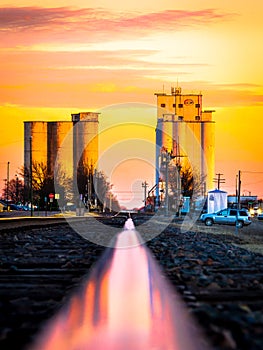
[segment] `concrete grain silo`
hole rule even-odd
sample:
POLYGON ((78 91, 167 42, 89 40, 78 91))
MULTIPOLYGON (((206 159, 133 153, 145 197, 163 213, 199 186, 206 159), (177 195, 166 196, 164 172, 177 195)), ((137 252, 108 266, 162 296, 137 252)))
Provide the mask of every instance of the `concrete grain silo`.
POLYGON ((99 113, 91 112, 83 112, 76 114, 72 114, 73 130, 73 158, 74 170, 83 165, 83 164, 89 168, 95 168, 97 164, 98 160, 98 119, 99 113))
POLYGON ((72 178, 73 174, 73 140, 72 135, 73 125, 71 121, 59 121, 55 122, 48 122, 48 170, 49 174, 53 174, 55 165, 65 171, 68 176, 72 178))
MULTIPOLYGON (((84 113, 72 114, 72 119, 68 121, 49 121, 45 122, 41 121, 24 122, 24 154, 25 180, 25 188, 27 192, 30 186, 30 166, 35 163, 46 169, 48 175, 59 177, 60 175, 65 176, 74 180, 77 173, 84 166, 83 174, 89 169, 95 170, 98 160, 98 117, 99 113, 85 112, 84 113)), ((60 179, 55 179, 58 183, 60 179)))
POLYGON ((202 94, 182 94, 181 88, 172 88, 170 94, 163 93, 154 93, 157 97, 157 116, 156 139, 156 184, 158 184, 159 174, 161 173, 160 168, 160 162, 161 152, 167 151, 171 158, 176 157, 176 161, 172 160, 172 162, 180 163, 182 167, 190 167, 194 173, 202 179, 204 183, 203 193, 213 188, 213 180, 215 165, 214 150, 215 141, 214 122, 212 119, 212 111, 202 111, 202 94))
POLYGON ((30 122, 24 122, 24 166, 29 169, 30 165, 30 148, 32 151, 32 163, 36 162, 37 163, 43 163, 46 167, 47 163, 47 122, 41 121, 32 121, 30 122))

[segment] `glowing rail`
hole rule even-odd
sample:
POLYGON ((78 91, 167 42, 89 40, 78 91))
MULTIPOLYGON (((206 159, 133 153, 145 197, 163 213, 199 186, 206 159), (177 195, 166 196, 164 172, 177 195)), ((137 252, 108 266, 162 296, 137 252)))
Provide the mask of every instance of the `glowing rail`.
POLYGON ((141 244, 139 233, 135 230, 132 220, 128 219, 125 224, 124 230, 117 236, 114 248, 108 248, 89 276, 79 292, 72 297, 69 303, 55 318, 51 320, 29 350, 135 350, 204 350, 209 348, 185 308, 181 300, 162 274, 157 264, 146 247, 141 244))

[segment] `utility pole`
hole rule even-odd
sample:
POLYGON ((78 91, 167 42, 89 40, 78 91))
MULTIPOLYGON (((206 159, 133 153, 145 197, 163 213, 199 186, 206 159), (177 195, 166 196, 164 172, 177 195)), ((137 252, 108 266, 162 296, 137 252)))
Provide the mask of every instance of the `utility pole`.
POLYGON ((169 193, 168 195, 169 189, 169 166, 170 158, 167 158, 165 161, 165 215, 168 216, 169 214, 169 193))
POLYGON ((224 175, 221 173, 217 173, 216 176, 217 174, 217 178, 214 178, 214 181, 212 181, 217 183, 217 189, 220 190, 220 185, 221 183, 225 183, 225 179, 221 178, 221 175, 224 175))
POLYGON ((30 136, 30 198, 31 206, 30 204, 31 214, 31 218, 33 215, 33 178, 32 161, 32 136, 30 136))
POLYGON ((16 182, 16 196, 15 194, 16 199, 16 203, 18 203, 19 199, 18 201, 19 197, 19 181, 17 173, 15 176, 16 182))
POLYGON ((87 190, 87 200, 86 204, 88 209, 88 211, 90 211, 91 197, 91 188, 92 174, 90 169, 88 169, 87 182, 87 186, 86 184, 87 190))
POLYGON ((109 210, 111 214, 112 211, 112 200, 113 196, 111 192, 109 195, 109 201, 110 199, 109 206, 109 210))
POLYGON ((238 176, 237 193, 237 208, 240 209, 240 202, 241 186, 241 172, 239 169, 238 176))
MULTIPOLYGON (((179 203, 180 203, 182 187, 181 184, 181 169, 182 167, 180 163, 180 159, 181 157, 185 157, 184 155, 180 155, 176 147, 176 156, 175 154, 174 156, 172 152, 162 152, 161 155, 161 168, 163 171, 165 175, 165 215, 168 216, 169 214, 169 194, 168 196, 169 188, 169 165, 171 160, 176 159, 176 167, 177 171, 176 184, 176 202, 178 209, 179 207, 179 203)), ((178 147, 179 142, 176 146, 178 147)))
MULTIPOLYGON (((176 143, 176 153, 175 157, 171 155, 171 159, 176 158, 176 163, 177 175, 176 179, 177 183, 176 204, 176 208, 178 212, 179 217, 180 215, 180 207, 182 196, 182 187, 181 168, 182 170, 181 159, 183 157, 188 157, 185 155, 181 155, 180 153, 180 149, 179 136, 178 139, 176 143)), ((178 88, 178 85, 177 86, 178 88)))
POLYGON ((238 174, 237 176, 236 174, 236 195, 237 203, 236 220, 236 225, 235 232, 237 235, 238 231, 238 211, 240 208, 240 201, 241 185, 241 172, 239 169, 238 174))
POLYGON ((147 196, 147 192, 148 182, 147 184, 146 179, 142 184, 142 188, 144 188, 144 204, 146 208, 147 196))
POLYGON ((7 167, 7 175, 6 190, 6 194, 7 210, 9 211, 8 201, 9 199, 9 173, 10 163, 8 160, 7 167))

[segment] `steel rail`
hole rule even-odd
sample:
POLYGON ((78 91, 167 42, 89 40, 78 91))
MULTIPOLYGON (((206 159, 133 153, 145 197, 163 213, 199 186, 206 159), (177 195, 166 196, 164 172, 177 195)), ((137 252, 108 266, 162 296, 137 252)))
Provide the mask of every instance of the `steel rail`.
POLYGON ((56 316, 49 321, 35 340, 29 350, 55 350, 59 349, 70 350, 146 350, 150 349, 173 350, 204 350, 210 347, 201 333, 199 328, 190 316, 183 301, 177 294, 163 274, 157 263, 146 246, 142 244, 140 236, 135 229, 132 219, 130 217, 126 222, 123 230, 115 238, 114 248, 107 248, 86 279, 78 290, 56 316))

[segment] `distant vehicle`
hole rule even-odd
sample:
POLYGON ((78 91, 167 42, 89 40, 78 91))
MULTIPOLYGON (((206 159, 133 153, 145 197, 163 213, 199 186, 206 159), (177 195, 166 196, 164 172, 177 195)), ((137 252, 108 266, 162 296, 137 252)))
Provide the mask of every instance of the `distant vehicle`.
POLYGON ((23 205, 21 206, 22 210, 27 211, 29 211, 31 208, 30 207, 26 205, 23 205))
POLYGON ((230 208, 226 208, 215 213, 203 214, 201 215, 200 220, 205 223, 206 226, 211 226, 214 224, 218 224, 235 225, 239 228, 246 226, 251 224, 251 218, 248 211, 245 209, 241 209, 239 210, 230 208))
POLYGON ((3 210, 19 211, 23 210, 20 205, 14 204, 15 203, 10 203, 6 204, 6 202, 2 201, 0 201, 0 202, 3 206, 3 210))
POLYGON ((24 209, 20 206, 15 204, 10 204, 9 207, 10 210, 15 210, 20 211, 24 209))
POLYGON ((257 215, 258 220, 263 220, 263 213, 261 213, 257 215))
POLYGON ((75 211, 76 209, 76 205, 74 203, 68 202, 65 207, 65 210, 68 211, 75 211))
MULTIPOLYGON (((19 210, 27 211, 31 211, 31 205, 30 204, 28 205, 19 205, 19 210)), ((38 206, 37 205, 33 205, 33 210, 39 209, 38 208, 38 206)))
POLYGON ((252 208, 249 210, 251 216, 254 217, 255 217, 262 213, 262 209, 259 207, 256 206, 252 208))

